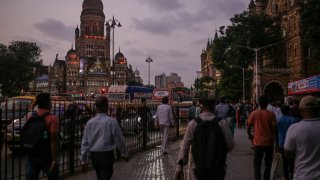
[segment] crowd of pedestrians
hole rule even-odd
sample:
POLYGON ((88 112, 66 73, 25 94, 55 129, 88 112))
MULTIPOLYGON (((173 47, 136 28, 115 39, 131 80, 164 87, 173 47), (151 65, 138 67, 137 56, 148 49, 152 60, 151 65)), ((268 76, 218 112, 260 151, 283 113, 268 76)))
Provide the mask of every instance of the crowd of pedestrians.
MULTIPOLYGON (((173 179, 177 180, 185 178, 202 180, 211 179, 224 179, 226 171, 226 155, 234 148, 235 144, 233 137, 235 128, 246 128, 248 136, 248 141, 252 141, 254 176, 256 180, 271 180, 271 169, 274 153, 282 153, 283 177, 287 180, 315 180, 320 179, 320 140, 320 118, 319 114, 320 106, 317 98, 310 95, 304 97, 300 101, 296 99, 285 103, 277 102, 274 106, 268 97, 261 96, 256 105, 245 102, 238 103, 221 98, 217 101, 211 98, 207 98, 195 101, 189 111, 188 125, 181 144, 173 179), (191 169, 186 176, 182 170, 186 168, 191 169), (260 170, 264 167, 263 174, 260 170)), ((90 160, 99 180, 111 179, 113 172, 113 165, 115 161, 115 149, 120 152, 125 161, 130 160, 124 137, 118 121, 107 114, 108 106, 108 98, 101 96, 95 99, 96 115, 86 123, 83 134, 80 159, 83 166, 83 170, 87 170, 87 165, 90 160)), ((43 121, 45 126, 43 140, 38 141, 44 144, 39 158, 31 153, 27 154, 26 169, 26 179, 31 180, 38 179, 39 173, 42 169, 49 179, 58 179, 58 147, 58 121, 56 117, 50 114, 51 102, 49 93, 41 93, 35 98, 38 109, 32 116, 28 117, 29 124, 43 121)), ((168 98, 164 97, 161 104, 157 108, 155 121, 159 124, 161 135, 161 151, 163 155, 168 154, 168 134, 169 128, 175 125, 174 114, 168 98)), ((144 128, 146 129, 148 116, 152 116, 144 98, 141 105, 137 110, 142 119, 144 128)), ((147 138, 147 133, 143 136, 147 138)))

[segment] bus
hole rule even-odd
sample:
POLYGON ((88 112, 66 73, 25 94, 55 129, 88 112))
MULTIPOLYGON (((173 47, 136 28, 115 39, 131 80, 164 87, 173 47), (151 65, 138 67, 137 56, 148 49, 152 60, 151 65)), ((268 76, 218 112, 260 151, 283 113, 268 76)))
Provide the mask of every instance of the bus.
POLYGON ((107 92, 106 94, 107 98, 111 101, 115 101, 132 100, 145 98, 146 99, 151 99, 152 95, 152 88, 140 86, 136 86, 120 85, 113 85, 109 87, 107 92))

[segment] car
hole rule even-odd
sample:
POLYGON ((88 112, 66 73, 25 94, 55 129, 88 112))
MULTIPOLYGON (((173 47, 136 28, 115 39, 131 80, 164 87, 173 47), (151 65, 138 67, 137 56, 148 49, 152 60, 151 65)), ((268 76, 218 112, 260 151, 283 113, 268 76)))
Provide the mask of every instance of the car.
MULTIPOLYGON (((51 113, 57 116, 59 120, 59 135, 60 147, 61 149, 68 144, 70 139, 71 117, 75 117, 76 122, 72 128, 76 130, 75 136, 79 138, 83 131, 85 123, 91 118, 93 114, 91 109, 86 104, 82 103, 68 103, 67 107, 61 104, 52 107, 51 113)), ((35 108, 22 118, 15 119, 12 123, 7 126, 5 143, 12 153, 16 154, 23 153, 23 149, 21 149, 20 138, 21 129, 26 122, 27 118, 31 116, 33 112, 37 111, 37 105, 35 108)))

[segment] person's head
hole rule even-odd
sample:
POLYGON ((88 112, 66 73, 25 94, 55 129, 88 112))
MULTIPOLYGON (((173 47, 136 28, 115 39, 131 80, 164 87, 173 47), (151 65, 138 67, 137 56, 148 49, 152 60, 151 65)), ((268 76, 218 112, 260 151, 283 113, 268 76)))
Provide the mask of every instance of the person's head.
POLYGON ((100 96, 96 98, 96 109, 97 113, 106 113, 108 109, 108 101, 107 97, 103 96, 100 96))
POLYGON ((196 100, 195 102, 194 100, 192 103, 193 106, 196 106, 197 104, 196 100))
POLYGON ((215 110, 215 106, 216 102, 215 99, 211 98, 209 98, 201 100, 202 104, 202 111, 205 112, 214 112, 215 110))
POLYGON ((168 104, 169 100, 167 96, 162 98, 162 103, 164 104, 168 104))
POLYGON ((50 110, 51 108, 51 98, 49 93, 40 93, 36 96, 36 100, 35 105, 38 105, 38 108, 42 108, 50 110))
POLYGON ((258 101, 259 101, 259 105, 262 109, 266 109, 266 108, 268 105, 268 98, 265 96, 261 96, 258 101))
POLYGON ((281 113, 285 115, 289 115, 290 113, 290 106, 288 105, 281 105, 281 113))
POLYGON ((306 96, 304 96, 301 100, 299 106, 300 111, 303 118, 314 118, 318 117, 319 108, 319 104, 318 100, 314 96, 308 95, 306 96))

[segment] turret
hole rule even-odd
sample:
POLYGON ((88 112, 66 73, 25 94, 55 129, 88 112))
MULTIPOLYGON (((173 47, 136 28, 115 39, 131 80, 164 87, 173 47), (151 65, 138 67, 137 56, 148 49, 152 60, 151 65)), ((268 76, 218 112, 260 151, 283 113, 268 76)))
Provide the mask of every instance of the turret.
POLYGON ((249 6, 248 7, 250 15, 251 14, 255 13, 255 8, 256 6, 253 0, 251 0, 249 6))

